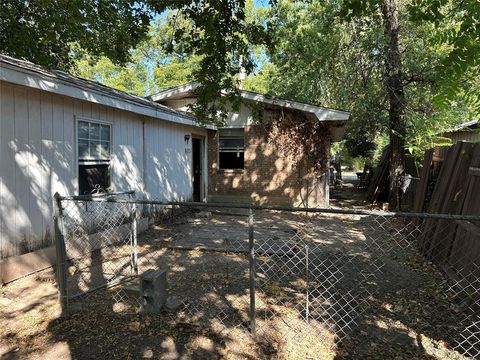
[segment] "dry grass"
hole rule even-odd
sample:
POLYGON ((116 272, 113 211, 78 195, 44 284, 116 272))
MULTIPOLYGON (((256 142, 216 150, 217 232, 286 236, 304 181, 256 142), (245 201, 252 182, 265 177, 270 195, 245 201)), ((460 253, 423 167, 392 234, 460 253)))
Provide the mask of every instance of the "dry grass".
MULTIPOLYGON (((448 330, 457 330, 459 315, 442 288, 441 275, 419 257, 403 257, 389 263, 381 280, 390 286, 369 297, 363 315, 341 343, 337 343, 335 330, 316 320, 307 323, 290 301, 276 301, 286 297, 284 288, 274 283, 265 283, 257 295, 257 317, 258 339, 254 341, 248 331, 248 261, 243 253, 223 253, 216 244, 231 230, 243 242, 245 221, 232 217, 215 219, 214 230, 204 227, 204 222, 196 223, 188 222, 174 228, 155 226, 139 239, 140 265, 142 269, 149 267, 168 268, 170 291, 186 300, 185 305, 176 313, 153 315, 135 312, 112 303, 111 294, 116 289, 98 292, 90 297, 82 310, 68 317, 62 317, 57 298, 56 284, 51 271, 45 271, 10 284, 0 290, 0 351, 1 359, 136 359, 140 358, 165 359, 450 359, 463 359, 461 355, 453 351, 448 330), (174 249, 176 244, 185 247, 189 236, 202 245, 216 251, 174 249), (208 239, 199 240, 201 234, 214 234, 208 239), (194 225, 202 226, 201 231, 195 231, 194 225)), ((353 246, 356 238, 362 239, 361 231, 352 226, 349 218, 337 217, 321 230, 330 236, 342 227, 345 235, 340 239, 347 246, 353 246)), ((280 237, 292 233, 279 225, 279 217, 259 225, 260 229, 280 237)), ((299 226, 294 217, 287 217, 283 223, 290 227, 299 226)))

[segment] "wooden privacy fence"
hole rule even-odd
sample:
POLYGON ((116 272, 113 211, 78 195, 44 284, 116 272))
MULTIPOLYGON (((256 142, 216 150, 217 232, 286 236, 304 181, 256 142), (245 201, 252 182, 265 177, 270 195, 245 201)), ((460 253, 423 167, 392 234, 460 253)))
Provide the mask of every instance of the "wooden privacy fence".
MULTIPOLYGON (((480 143, 459 142, 450 148, 438 150, 432 149, 425 154, 423 165, 414 208, 415 213, 427 210, 430 213, 444 214, 475 215, 480 214, 480 143), (438 154, 445 153, 431 196, 428 190, 439 164, 438 154)), ((480 223, 457 220, 453 223, 446 224, 443 220, 433 219, 424 219, 421 225, 423 231, 420 244, 426 256, 436 263, 452 265, 460 261, 471 264, 467 267, 461 269, 467 272, 478 271, 479 263, 474 260, 480 258, 480 223)))

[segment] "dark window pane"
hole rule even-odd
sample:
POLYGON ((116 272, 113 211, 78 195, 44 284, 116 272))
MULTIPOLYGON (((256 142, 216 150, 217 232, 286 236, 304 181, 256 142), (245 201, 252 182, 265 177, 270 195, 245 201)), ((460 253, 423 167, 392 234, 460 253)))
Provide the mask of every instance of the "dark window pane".
POLYGON ((99 140, 100 138, 100 124, 90 123, 90 139, 93 140, 99 140))
POLYGON ((219 128, 219 133, 220 137, 232 137, 243 138, 244 136, 244 128, 221 128, 220 130, 219 128))
POLYGON ((244 167, 244 152, 219 152, 219 165, 220 169, 243 169, 244 167))
POLYGON ((88 139, 89 137, 89 124, 88 122, 80 121, 78 123, 78 136, 79 138, 88 139))
POLYGON ((110 126, 108 125, 101 125, 100 132, 100 136, 102 141, 110 141, 110 126))
POLYGON ((109 169, 109 165, 79 165, 79 193, 82 195, 91 193, 95 189, 97 184, 103 189, 107 189, 110 185, 109 169))
POLYGON ((79 138, 78 143, 78 156, 81 158, 89 157, 89 141, 87 140, 80 140, 79 138))
POLYGON ((244 138, 226 138, 220 137, 219 140, 219 148, 222 149, 239 149, 243 150, 244 146, 244 138))

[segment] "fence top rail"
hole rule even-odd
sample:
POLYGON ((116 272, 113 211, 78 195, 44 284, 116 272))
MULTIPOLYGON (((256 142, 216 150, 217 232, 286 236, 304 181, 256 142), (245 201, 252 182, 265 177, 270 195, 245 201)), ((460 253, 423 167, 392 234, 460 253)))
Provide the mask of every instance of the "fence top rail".
POLYGON ((133 190, 129 190, 131 191, 114 192, 98 193, 80 195, 72 196, 63 196, 59 195, 57 196, 59 200, 85 201, 94 201, 98 199, 101 200, 107 197, 113 196, 126 195, 135 195, 135 191, 133 190))
MULTIPOLYGON (((146 205, 171 206, 183 206, 213 208, 226 208, 279 211, 290 212, 294 213, 299 212, 326 214, 360 215, 367 216, 397 217, 410 218, 426 218, 455 220, 480 221, 480 215, 437 214, 429 213, 401 212, 392 212, 376 210, 348 209, 316 208, 281 206, 272 205, 240 204, 214 203, 194 202, 167 201, 140 199, 126 199, 111 197, 96 197, 82 195, 78 196, 60 196, 58 200, 63 201, 104 202, 146 205)), ((109 193, 106 195, 113 195, 130 194, 135 192, 124 192, 120 193, 109 193)))

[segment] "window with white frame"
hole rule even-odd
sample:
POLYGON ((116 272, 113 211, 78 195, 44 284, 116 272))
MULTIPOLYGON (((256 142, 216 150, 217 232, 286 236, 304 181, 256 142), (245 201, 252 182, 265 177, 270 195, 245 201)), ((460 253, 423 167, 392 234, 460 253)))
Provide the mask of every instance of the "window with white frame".
POLYGON ((84 119, 77 120, 77 148, 78 160, 79 194, 88 194, 98 189, 106 190, 110 185, 110 165, 111 143, 111 125, 84 119))
POLYGON ((244 128, 225 128, 223 129, 219 129, 219 169, 244 169, 244 128))

